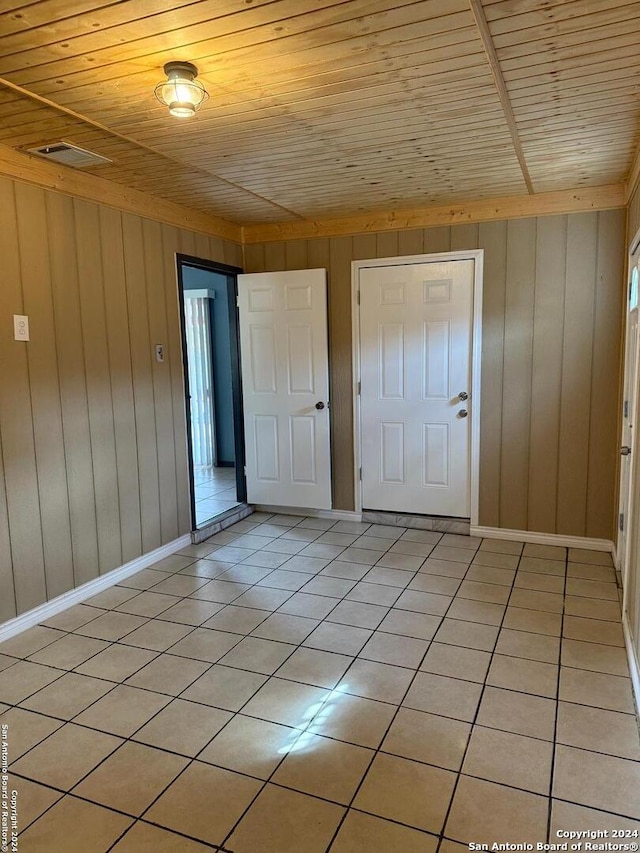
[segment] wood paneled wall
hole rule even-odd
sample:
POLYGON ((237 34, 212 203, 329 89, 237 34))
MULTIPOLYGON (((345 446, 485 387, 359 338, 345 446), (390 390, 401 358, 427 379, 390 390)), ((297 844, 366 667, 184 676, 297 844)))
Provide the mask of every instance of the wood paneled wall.
MULTIPOLYGON (((10 618, 188 532, 189 508, 182 370, 175 264, 176 252, 243 266, 240 246, 9 179, 0 179, 0 440, 0 622, 10 618), (30 315, 31 342, 13 341, 12 314, 30 315), (164 342, 167 354, 164 364, 155 363, 153 346, 164 342)), ((350 270, 352 260, 474 248, 485 249, 480 524, 611 539, 613 532, 623 268, 625 252, 625 211, 612 211, 247 245, 243 264, 248 271, 327 267, 330 285, 330 334, 334 507, 353 508, 353 479, 350 270)))
POLYGON ((0 621, 4 621, 190 531, 182 365, 175 260, 176 251, 240 266, 241 246, 0 177, 0 493, 0 621), (16 342, 13 338, 13 314, 29 315, 31 342, 16 342), (153 347, 161 342, 166 347, 166 362, 156 364, 153 347))
POLYGON ((614 496, 616 487, 618 394, 625 239, 625 210, 606 211, 348 236, 245 245, 246 272, 325 266, 329 272, 330 350, 334 508, 354 508, 351 341, 351 260, 479 248, 484 249, 484 279, 480 504, 480 525, 610 539, 614 533, 614 496))

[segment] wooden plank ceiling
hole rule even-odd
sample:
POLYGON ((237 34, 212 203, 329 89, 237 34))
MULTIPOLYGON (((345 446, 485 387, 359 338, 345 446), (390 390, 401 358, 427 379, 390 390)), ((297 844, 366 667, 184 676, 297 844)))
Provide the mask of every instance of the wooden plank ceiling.
POLYGON ((243 224, 327 217, 624 182, 631 168, 639 130, 640 0, 315 0, 36 0, 4 0, 0 17, 0 143, 20 149, 64 139, 113 158, 113 164, 90 169, 95 174, 243 224), (164 63, 175 58, 194 62, 211 97, 194 120, 177 121, 152 97, 164 63))

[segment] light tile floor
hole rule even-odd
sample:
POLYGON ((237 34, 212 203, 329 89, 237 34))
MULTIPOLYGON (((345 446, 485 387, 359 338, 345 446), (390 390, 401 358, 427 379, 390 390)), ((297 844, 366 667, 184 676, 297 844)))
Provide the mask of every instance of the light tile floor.
POLYGON ((613 570, 608 555, 363 524, 256 514, 201 544, 190 547, 0 646, 2 686, 0 722, 9 726, 10 787, 17 789, 22 851, 30 853, 124 853, 221 850, 237 853, 454 853, 472 842, 556 842, 558 829, 640 829, 640 747, 622 636, 613 570))
POLYGON ((220 514, 239 505, 236 489, 236 476, 234 467, 226 467, 200 466, 194 471, 196 511, 196 526, 200 527, 211 519, 220 514))

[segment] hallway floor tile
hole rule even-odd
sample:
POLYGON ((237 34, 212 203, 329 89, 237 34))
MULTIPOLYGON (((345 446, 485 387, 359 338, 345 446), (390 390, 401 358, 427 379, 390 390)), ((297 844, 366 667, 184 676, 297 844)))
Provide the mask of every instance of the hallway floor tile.
MULTIPOLYGON (((0 645, 2 684, 0 719, 8 728, 10 787, 17 789, 21 847, 27 853, 163 851, 249 853, 458 853, 470 844, 558 842, 561 829, 640 829, 640 743, 622 634, 614 570, 608 554, 355 523, 257 513, 196 547, 190 546, 99 595, 0 645)), ((203 475, 197 480, 202 503, 215 501, 233 479, 226 471, 219 488, 203 475)))

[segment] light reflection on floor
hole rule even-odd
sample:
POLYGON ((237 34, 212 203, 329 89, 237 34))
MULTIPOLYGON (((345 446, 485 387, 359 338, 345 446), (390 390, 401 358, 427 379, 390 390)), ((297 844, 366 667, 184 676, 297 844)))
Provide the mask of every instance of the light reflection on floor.
MULTIPOLYGON (((349 693, 349 684, 345 683, 332 690, 322 702, 312 704, 305 712, 303 716, 307 726, 313 722, 315 727, 321 727, 335 711, 338 699, 349 693)), ((307 729, 301 733, 293 730, 290 737, 290 743, 286 743, 278 750, 278 754, 284 755, 294 753, 300 753, 313 749, 312 744, 314 740, 318 742, 318 731, 312 733, 307 729)))

